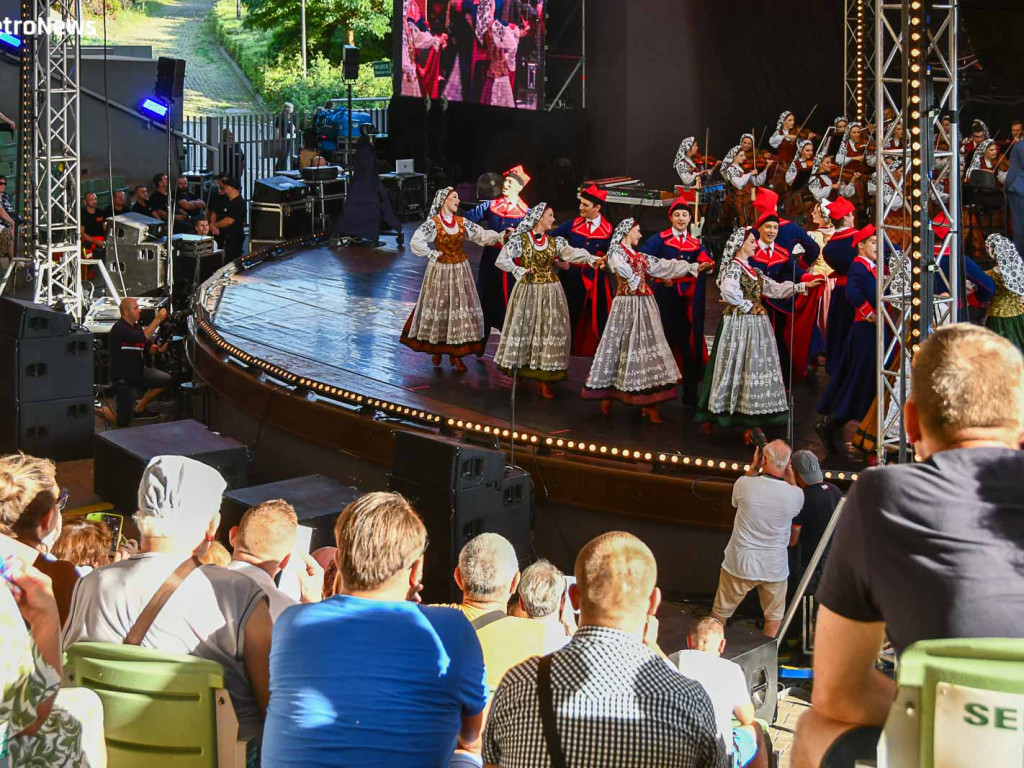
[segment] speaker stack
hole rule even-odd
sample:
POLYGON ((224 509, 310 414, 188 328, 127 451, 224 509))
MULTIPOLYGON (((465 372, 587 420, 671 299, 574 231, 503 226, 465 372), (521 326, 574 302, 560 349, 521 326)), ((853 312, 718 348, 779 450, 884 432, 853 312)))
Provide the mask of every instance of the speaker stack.
POLYGON ((157 79, 155 89, 155 95, 168 100, 181 100, 184 95, 185 60, 166 57, 159 57, 157 65, 157 79))
POLYGON ((46 306, 4 296, 0 301, 0 452, 7 453, 20 450, 33 455, 59 460, 91 457, 93 447, 93 338, 89 331, 72 326, 70 316, 46 306))
POLYGON ((414 506, 426 525, 429 541, 425 562, 423 602, 456 602, 460 597, 453 576, 462 546, 476 535, 486 532, 498 533, 508 539, 515 549, 521 568, 529 562, 532 550, 532 482, 530 476, 520 469, 506 466, 505 455, 501 451, 464 444, 452 439, 399 430, 395 434, 395 453, 388 481, 389 490, 403 494, 414 506))
POLYGON ((731 626, 726 629, 726 646, 723 657, 735 662, 742 668, 755 710, 755 717, 770 723, 774 722, 778 699, 778 651, 776 641, 765 636, 755 629, 742 626, 731 626))

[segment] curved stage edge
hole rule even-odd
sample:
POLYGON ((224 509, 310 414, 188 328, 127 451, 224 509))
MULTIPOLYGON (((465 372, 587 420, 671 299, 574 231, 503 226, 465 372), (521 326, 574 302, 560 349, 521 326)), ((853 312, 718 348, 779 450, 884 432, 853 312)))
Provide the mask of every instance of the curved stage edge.
MULTIPOLYGON (((392 464, 395 429, 427 431, 500 446, 508 454, 514 441, 516 463, 533 475, 538 492, 542 486, 551 503, 665 523, 729 531, 732 525, 731 487, 733 480, 747 468, 740 455, 750 451, 731 448, 732 457, 710 450, 700 455, 679 450, 659 450, 603 440, 592 431, 584 436, 527 425, 513 431, 506 420, 416 391, 427 387, 397 386, 359 361, 346 370, 294 353, 282 353, 283 346, 300 345, 308 340, 287 337, 302 326, 301 312, 319 321, 324 307, 298 307, 303 291, 318 291, 335 262, 345 270, 374 275, 382 271, 402 283, 403 257, 355 256, 326 248, 322 239, 297 241, 244 257, 218 271, 197 292, 190 321, 196 374, 216 393, 253 419, 320 446, 344 452, 386 468, 392 464), (258 295, 263 311, 277 318, 277 332, 284 335, 277 347, 272 345, 273 330, 246 334, 242 316, 232 309, 233 287, 258 283, 261 273, 275 292, 258 295), (298 281, 292 286, 273 279, 284 269, 298 281)), ((422 261, 410 256, 411 270, 402 302, 385 291, 383 296, 348 297, 361 325, 372 326, 374 318, 366 314, 395 303, 395 313, 407 312, 409 286, 418 289, 416 274, 422 274, 422 261)), ((846 482, 857 478, 855 472, 826 472, 833 481, 846 482)), ((494 364, 490 357, 478 364, 484 379, 494 364)), ((397 329, 385 342, 398 346, 397 329)), ((591 420, 603 430, 608 424, 591 420)))

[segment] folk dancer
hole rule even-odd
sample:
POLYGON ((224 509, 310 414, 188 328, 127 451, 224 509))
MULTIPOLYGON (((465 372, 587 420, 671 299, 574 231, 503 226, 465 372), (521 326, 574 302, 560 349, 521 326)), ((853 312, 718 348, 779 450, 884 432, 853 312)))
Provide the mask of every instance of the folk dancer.
POLYGON ((571 247, 564 239, 548 236, 554 222, 554 212, 545 202, 533 207, 509 238, 497 259, 497 268, 516 274, 516 282, 511 295, 495 358, 499 370, 510 376, 518 375, 538 381, 542 398, 555 398, 549 383, 567 378, 570 354, 570 320, 564 292, 555 272, 554 262, 585 263, 598 269, 605 265, 605 257, 597 257, 585 250, 571 247))
MULTIPOLYGON (((559 264, 560 270, 559 278, 564 290, 569 309, 572 333, 571 355, 593 357, 608 319, 608 313, 613 299, 614 285, 607 270, 597 270, 585 265, 559 264)), ((596 256, 603 256, 607 253, 613 230, 612 224, 601 214, 607 198, 607 192, 591 185, 579 194, 579 217, 555 227, 550 234, 554 237, 564 238, 571 247, 584 249, 596 256)))
POLYGON ((756 189, 765 183, 767 171, 767 167, 757 174, 754 164, 749 171, 744 168, 747 158, 746 153, 741 149, 734 156, 731 164, 727 166, 723 174, 730 185, 728 196, 730 207, 735 215, 738 224, 742 226, 750 226, 755 220, 756 215, 753 206, 753 197, 756 189))
MULTIPOLYGON (((825 260, 821 251, 809 271, 817 277, 827 278, 822 287, 822 292, 818 309, 817 324, 826 341, 828 337, 828 317, 830 310, 832 292, 835 286, 837 277, 832 269, 825 260)), ((831 204, 826 198, 815 203, 810 213, 810 227, 807 232, 822 251, 835 233, 835 228, 829 217, 829 208, 831 204)), ((820 365, 820 360, 814 362, 820 365)))
POLYGON ((783 375, 773 330, 761 298, 788 299, 797 294, 804 294, 825 281, 822 277, 806 282, 776 281, 767 276, 752 259, 757 247, 757 230, 740 228, 734 231, 725 247, 723 264, 718 279, 722 303, 726 305, 716 333, 711 357, 709 375, 705 378, 698 406, 697 420, 709 434, 715 424, 722 427, 739 426, 750 430, 754 428, 781 425, 787 422, 789 411, 783 375))
MULTIPOLYGON (((527 206, 520 198, 521 191, 531 179, 520 164, 505 173, 501 196, 491 201, 482 203, 467 213, 465 219, 474 223, 479 223, 492 230, 502 232, 515 227, 522 221, 528 210, 527 206)), ((515 283, 514 275, 499 269, 496 264, 500 249, 495 246, 488 246, 482 252, 477 279, 477 288, 484 314, 485 335, 489 335, 491 328, 499 329, 503 326, 507 304, 515 283)))
MULTIPOLYGON (((660 314, 664 333, 678 366, 683 371, 683 405, 694 406, 697 400, 699 383, 702 377, 709 357, 704 332, 705 320, 706 274, 694 270, 676 279, 655 282, 653 292, 660 314)), ((693 197, 685 193, 669 207, 670 228, 649 237, 638 251, 663 261, 683 261, 694 264, 715 264, 698 239, 690 235, 689 228, 692 218, 693 197)))
POLYGON ((442 355, 449 354, 451 366, 460 373, 467 370, 461 358, 470 354, 483 355, 487 338, 482 310, 470 266, 463 247, 466 239, 482 246, 498 246, 502 241, 502 234, 482 227, 457 215, 459 208, 459 195, 451 186, 437 191, 428 219, 414 232, 410 245, 413 254, 429 259, 416 304, 402 331, 401 342, 414 350, 431 354, 434 366, 440 366, 442 355))
POLYGON ((680 179, 683 187, 689 191, 699 186, 704 178, 712 173, 717 166, 700 167, 694 159, 698 154, 700 150, 695 137, 690 136, 683 139, 678 149, 673 163, 673 167, 680 179))
POLYGON ((437 93, 440 68, 440 52, 447 44, 447 34, 435 35, 431 33, 421 6, 421 0, 404 0, 402 38, 402 94, 415 97, 437 97, 437 93))
POLYGON ((647 278, 670 281, 686 278, 691 279, 714 268, 713 260, 689 261, 679 258, 662 259, 634 250, 640 241, 640 226, 630 218, 620 223, 613 236, 607 264, 619 279, 607 326, 601 338, 588 378, 581 394, 586 399, 601 399, 602 413, 609 414, 614 399, 642 408, 642 416, 655 424, 664 423, 658 412, 658 403, 674 399, 681 373, 664 334, 660 312, 647 278))
POLYGON ((985 325, 1011 342, 1024 353, 1024 265, 1021 260, 1021 256, 1012 242, 1002 235, 992 234, 986 240, 986 249, 996 265, 987 273, 994 279, 995 295, 988 308, 985 325))
POLYGON ((822 257, 832 270, 835 281, 832 288, 827 322, 826 349, 826 371, 833 376, 854 319, 854 311, 845 294, 848 271, 857 254, 852 239, 857 232, 855 207, 848 199, 841 197, 829 205, 828 215, 834 229, 834 233, 822 250, 822 257))
MULTIPOLYGON (((970 257, 963 254, 964 272, 962 286, 966 287, 966 296, 959 292, 956 322, 966 322, 970 320, 968 306, 981 307, 988 303, 996 293, 996 284, 990 274, 985 271, 970 257)), ((931 220, 931 226, 934 233, 934 253, 938 271, 934 274, 933 296, 948 295, 951 283, 950 260, 950 223, 945 214, 941 212, 931 220)))
POLYGON ((526 35, 530 28, 527 21, 522 27, 513 24, 505 25, 494 17, 494 0, 480 0, 477 12, 477 37, 485 42, 490 62, 481 95, 481 103, 494 106, 512 107, 516 106, 512 85, 516 70, 516 60, 520 38, 526 35))
POLYGON ((845 289, 847 298, 856 313, 835 371, 816 409, 823 417, 814 425, 825 448, 831 454, 839 453, 838 435, 849 420, 863 420, 876 396, 876 365, 877 349, 875 324, 879 321, 876 304, 877 282, 877 239, 874 225, 868 224, 853 235, 851 239, 857 254, 849 268, 845 289))

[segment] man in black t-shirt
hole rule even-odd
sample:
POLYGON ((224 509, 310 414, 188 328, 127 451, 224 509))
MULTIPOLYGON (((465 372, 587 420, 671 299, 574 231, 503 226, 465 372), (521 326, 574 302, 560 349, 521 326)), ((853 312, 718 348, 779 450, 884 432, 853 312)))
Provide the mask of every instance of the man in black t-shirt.
POLYGON ((118 190, 114 192, 112 199, 112 204, 103 211, 104 217, 109 220, 110 218, 124 214, 130 211, 130 207, 127 202, 125 194, 123 190, 118 190))
POLYGON ((241 256, 244 239, 244 229, 246 221, 246 201, 241 197, 239 183, 235 178, 227 178, 221 182, 224 192, 223 213, 217 213, 215 222, 211 225, 211 230, 224 250, 226 261, 231 261, 241 256))
POLYGON ((155 347, 151 341, 154 332, 167 316, 166 309, 159 309, 152 322, 144 328, 139 324, 140 310, 136 299, 130 297, 122 299, 120 306, 121 317, 112 327, 108 337, 110 357, 110 379, 117 384, 117 426, 129 426, 132 415, 139 416, 144 414, 149 403, 164 389, 173 384, 173 378, 165 372, 145 365, 145 357, 150 354, 166 352, 167 343, 155 347), (134 389, 145 389, 144 395, 132 411, 132 397, 134 389))
POLYGON ((81 212, 81 237, 83 249, 85 253, 95 258, 102 259, 104 255, 104 249, 106 233, 105 214, 97 208, 97 195, 91 191, 84 196, 81 212))
POLYGON ((158 173, 153 176, 153 192, 149 196, 149 207, 152 212, 152 216, 166 222, 168 218, 168 178, 166 174, 158 173))
POLYGON ((918 640, 947 638, 1024 637, 1024 492, 1024 453, 1019 448, 1024 429, 1024 358, 1010 342, 983 328, 962 323, 934 331, 914 355, 909 398, 904 410, 906 434, 920 460, 916 463, 865 470, 855 482, 842 509, 820 587, 816 593, 819 609, 815 639, 813 706, 799 721, 793 756, 793 765, 853 765, 857 759, 874 759, 879 734, 897 692, 894 681, 872 668, 887 635, 899 655, 918 640))
POLYGON ((792 461, 797 485, 804 490, 804 502, 800 512, 792 522, 793 532, 789 546, 795 549, 797 569, 791 568, 791 579, 798 583, 818 546, 832 516, 843 496, 839 488, 825 481, 816 455, 807 449, 793 453, 792 461))
POLYGON ((175 201, 176 205, 175 226, 176 231, 187 232, 195 232, 195 221, 203 215, 206 205, 199 197, 189 192, 187 176, 179 175, 176 180, 175 201))
POLYGON ((153 217, 153 213, 149 203, 149 196, 148 191, 144 185, 139 185, 134 188, 134 202, 131 208, 131 212, 141 214, 146 216, 153 217))

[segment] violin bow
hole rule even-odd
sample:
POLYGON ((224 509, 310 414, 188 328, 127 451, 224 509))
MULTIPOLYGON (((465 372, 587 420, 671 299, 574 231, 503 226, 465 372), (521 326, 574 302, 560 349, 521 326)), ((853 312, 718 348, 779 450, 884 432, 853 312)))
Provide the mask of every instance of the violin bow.
POLYGON ((797 140, 801 131, 806 127, 807 123, 818 107, 817 103, 808 114, 801 125, 797 130, 795 136, 795 140, 797 140))

